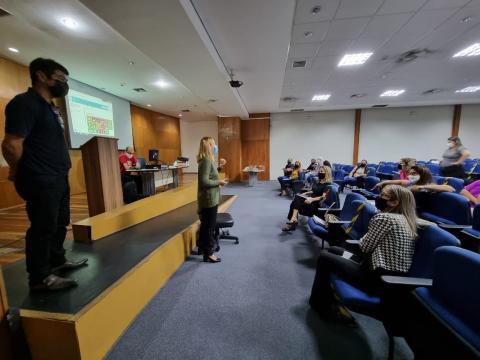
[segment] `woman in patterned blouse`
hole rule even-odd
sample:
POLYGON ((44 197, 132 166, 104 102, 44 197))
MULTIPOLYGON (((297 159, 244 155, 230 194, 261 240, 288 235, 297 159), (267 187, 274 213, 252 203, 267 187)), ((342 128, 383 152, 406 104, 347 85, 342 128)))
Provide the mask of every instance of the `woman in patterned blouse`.
POLYGON ((342 311, 342 307, 335 303, 333 291, 330 285, 330 274, 334 273, 354 286, 373 295, 378 295, 381 290, 381 275, 405 275, 409 270, 414 252, 417 233, 417 218, 415 212, 415 202, 412 192, 400 185, 390 185, 383 188, 381 195, 376 201, 376 205, 381 212, 373 216, 370 221, 368 231, 360 240, 359 244, 361 252, 364 256, 362 261, 354 261, 355 256, 339 247, 331 247, 326 251, 322 251, 318 260, 316 273, 309 304, 323 316, 332 316, 340 320, 351 322, 351 318, 342 311))

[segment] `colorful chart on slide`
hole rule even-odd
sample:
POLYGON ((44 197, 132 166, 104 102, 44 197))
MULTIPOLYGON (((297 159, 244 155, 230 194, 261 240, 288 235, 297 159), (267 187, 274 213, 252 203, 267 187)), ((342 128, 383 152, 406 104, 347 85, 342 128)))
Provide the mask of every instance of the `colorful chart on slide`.
POLYGON ((112 103, 104 101, 99 98, 82 93, 74 90, 70 90, 68 96, 68 100, 73 131, 80 134, 96 135, 101 136, 114 137, 113 107, 112 103))

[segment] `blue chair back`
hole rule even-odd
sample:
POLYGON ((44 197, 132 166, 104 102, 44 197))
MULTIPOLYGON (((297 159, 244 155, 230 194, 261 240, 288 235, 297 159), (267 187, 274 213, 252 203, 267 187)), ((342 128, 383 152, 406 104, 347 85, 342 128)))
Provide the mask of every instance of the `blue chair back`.
POLYGON ((340 209, 340 200, 339 196, 338 187, 335 183, 331 185, 327 186, 327 189, 331 189, 327 196, 326 200, 324 202, 323 207, 328 207, 333 203, 335 203, 332 208, 335 209, 340 209))
POLYGON ((429 163, 428 162, 425 166, 429 169, 432 175, 439 175, 440 171, 440 167, 439 164, 429 163))
POLYGON ((464 180, 462 179, 457 178, 453 177, 446 177, 445 180, 444 185, 445 183, 448 185, 452 186, 455 190, 456 193, 460 193, 463 190, 464 186, 464 180))
POLYGON ((393 172, 397 169, 394 165, 388 164, 383 164, 385 165, 380 165, 378 169, 377 168, 377 173, 388 174, 393 174, 393 172))
POLYGON ((437 310, 441 310, 441 316, 453 330, 457 332, 464 339, 478 350, 480 350, 480 314, 478 307, 480 303, 480 254, 464 249, 455 247, 443 247, 435 251, 433 263, 434 269, 432 289, 421 289, 428 292, 435 302, 437 310))
POLYGON ((352 171, 354 166, 352 165, 344 165, 342 166, 342 170, 344 170, 347 174, 351 172, 352 171))
POLYGON ((342 182, 346 174, 344 170, 340 169, 336 169, 334 172, 334 180, 342 180, 342 182))
POLYGON ((444 184, 445 182, 445 177, 436 175, 433 175, 432 177, 434 182, 437 184, 444 184))
POLYGON ((365 190, 366 190, 374 194, 380 194, 380 190, 379 188, 375 188, 374 190, 374 186, 378 184, 380 182, 380 178, 373 176, 368 176, 366 177, 365 178, 365 190))
POLYGON ((349 193, 346 197, 341 211, 339 216, 342 221, 350 221, 355 214, 356 212, 357 207, 353 203, 354 200, 359 200, 363 202, 367 200, 366 199, 365 197, 359 194, 355 193, 349 193))
POLYGON ((358 217, 355 222, 349 234, 350 238, 355 239, 360 239, 364 235, 365 235, 368 230, 368 226, 371 218, 375 215, 377 211, 376 207, 367 201, 358 200, 354 200, 351 204, 355 207, 358 217), (358 210, 360 206, 364 206, 359 210, 358 210))
POLYGON ((477 204, 474 209, 473 214, 473 219, 472 226, 474 230, 476 230, 480 231, 480 204, 477 204))
POLYGON ((460 246, 460 241, 452 234, 434 225, 429 225, 419 228, 418 235, 419 235, 416 241, 415 252, 412 260, 412 264, 409 271, 409 276, 415 277, 432 278, 433 274, 433 252, 438 248, 442 246, 460 246))
POLYGON ((137 161, 140 163, 140 167, 143 168, 145 168, 147 163, 146 162, 145 158, 141 157, 137 157, 137 161))
POLYGON ((299 174, 297 179, 295 180, 301 181, 305 181, 305 176, 306 172, 305 170, 301 170, 300 172, 299 170, 299 174))

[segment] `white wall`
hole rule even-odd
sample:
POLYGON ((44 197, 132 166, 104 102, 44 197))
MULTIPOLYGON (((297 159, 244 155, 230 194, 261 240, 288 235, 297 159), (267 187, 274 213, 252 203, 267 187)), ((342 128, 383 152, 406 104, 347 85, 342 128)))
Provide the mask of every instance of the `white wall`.
POLYGON ((463 105, 462 110, 460 122, 459 135, 461 139, 463 144, 470 150, 472 158, 480 158, 480 105, 463 105))
POLYGON ((214 138, 217 143, 218 141, 218 122, 216 118, 208 121, 188 121, 181 119, 180 122, 181 150, 181 155, 190 158, 190 167, 184 172, 197 172, 198 170, 196 158, 201 138, 205 136, 210 136, 214 138))
POLYGON ((277 113, 271 114, 270 137, 270 178, 274 179, 283 174, 281 170, 284 166, 287 158, 291 157, 302 161, 302 165, 308 164, 311 158, 323 157, 331 162, 348 163, 352 162, 354 127, 354 110, 349 110, 336 111, 311 112, 303 113, 277 113))
POLYGON ((362 111, 362 116, 360 134, 359 159, 365 158, 368 162, 389 161, 397 161, 402 157, 412 157, 419 160, 440 159, 446 148, 447 138, 451 135, 453 111, 453 106, 430 106, 428 107, 408 107, 402 108, 368 109, 362 111))

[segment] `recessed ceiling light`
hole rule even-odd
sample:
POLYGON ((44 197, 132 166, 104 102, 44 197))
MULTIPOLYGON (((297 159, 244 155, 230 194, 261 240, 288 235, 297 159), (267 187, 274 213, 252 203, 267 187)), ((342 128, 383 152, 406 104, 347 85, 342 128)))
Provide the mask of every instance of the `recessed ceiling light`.
POLYGON ((360 65, 365 63, 373 54, 372 52, 367 52, 369 53, 363 53, 347 54, 342 58, 338 64, 339 68, 341 66, 345 66, 360 65))
POLYGON ((19 53, 19 50, 15 48, 11 47, 9 47, 8 50, 14 53, 19 53))
POLYGON ((464 23, 468 22, 473 19, 472 18, 471 16, 468 16, 463 18, 462 17, 461 22, 464 23))
POLYGON ((76 29, 78 26, 78 24, 74 19, 67 17, 61 19, 61 23, 68 28, 72 29, 76 29))
POLYGON ((305 33, 303 34, 305 38, 311 37, 313 34, 313 32, 309 31, 305 31, 307 32, 303 32, 305 33))
POLYGON ((459 90, 454 91, 457 93, 473 93, 479 91, 480 91, 480 86, 469 86, 471 87, 467 87, 459 90))
POLYGON ((145 106, 150 107, 151 107, 151 104, 148 104, 145 106))
POLYGON ((476 43, 456 53, 453 57, 465 57, 476 56, 480 55, 480 43, 476 43))
POLYGON ((183 117, 182 116, 181 112, 180 114, 178 114, 179 117, 183 117))
POLYGON ((403 89, 399 90, 387 90, 380 95, 380 97, 393 97, 398 96, 404 93, 406 91, 403 89))
POLYGON ((167 82, 163 80, 160 80, 156 82, 155 81, 154 85, 157 86, 161 88, 167 88, 170 84, 167 82))
POLYGON ((331 95, 332 94, 316 94, 312 97, 312 101, 324 101, 329 99, 331 95))
POLYGON ((133 65, 136 63, 133 61, 129 61, 128 63, 129 65, 133 65))
POLYGON ((322 7, 321 9, 321 6, 316 6, 312 8, 311 13, 314 15, 318 15, 321 11, 322 7))

